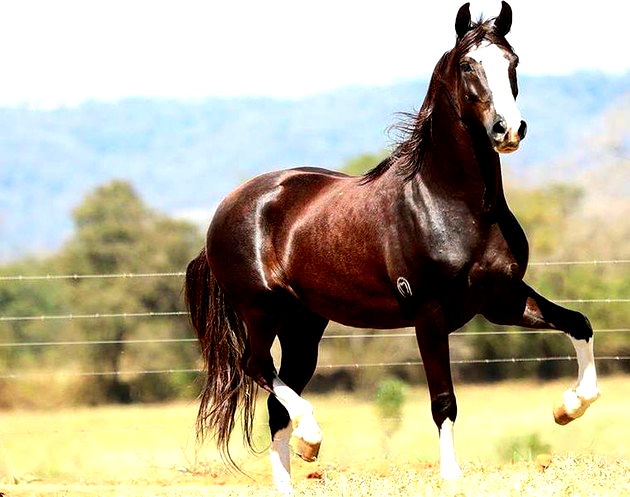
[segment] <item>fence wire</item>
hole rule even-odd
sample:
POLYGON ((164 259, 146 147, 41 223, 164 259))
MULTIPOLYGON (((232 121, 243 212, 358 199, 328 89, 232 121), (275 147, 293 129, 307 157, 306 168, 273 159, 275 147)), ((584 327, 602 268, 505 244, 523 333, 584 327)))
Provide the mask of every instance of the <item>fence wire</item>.
MULTIPOLYGON (((111 376, 125 376, 167 374, 179 374, 202 373, 203 369, 195 368, 178 369, 132 370, 110 371, 72 371, 8 373, 0 374, 0 379, 17 380, 56 377, 81 377, 92 376, 96 377, 111 376)), ((450 360, 451 365, 480 364, 511 363, 565 361, 572 361, 577 359, 573 356, 555 356, 551 357, 521 357, 450 360)), ((317 370, 328 369, 354 369, 382 367, 418 366, 423 365, 423 361, 402 361, 396 362, 350 363, 317 365, 317 370)), ((601 356, 594 359, 598 361, 623 361, 630 360, 630 356, 601 356)))
MULTIPOLYGON (((181 277, 187 274, 183 271, 172 271, 168 272, 150 272, 134 273, 130 272, 116 273, 84 274, 79 274, 75 273, 71 274, 19 275, 0 275, 0 281, 30 281, 63 280, 104 279, 112 279, 116 278, 129 279, 169 277, 181 277)), ((611 265, 630 264, 630 259, 609 259, 607 260, 589 260, 555 261, 533 261, 528 263, 528 266, 564 266, 587 265, 611 265)))
POLYGON ((28 321, 70 320, 91 319, 128 318, 149 317, 189 316, 188 311, 166 311, 158 312, 151 311, 147 312, 135 312, 113 313, 72 314, 56 315, 8 316, 0 316, 0 322, 28 321))
MULTIPOLYGON (((0 322, 35 321, 66 320, 95 319, 152 317, 187 316, 189 312, 181 310, 182 311, 168 311, 158 312, 154 311, 142 312, 106 313, 78 314, 48 315, 12 316, 0 316, 0 322)), ((591 299, 549 299, 556 303, 586 303, 605 304, 630 303, 630 298, 593 298, 591 299)))
MULTIPOLYGON (((161 343, 194 343, 199 341, 195 338, 151 338, 147 339, 93 340, 40 341, 24 342, 0 342, 0 347, 56 346, 108 345, 113 344, 138 344, 161 343)), ((552 335, 559 336, 565 333, 561 331, 544 329, 546 330, 517 330, 511 331, 497 330, 457 332, 450 335, 452 337, 458 337, 502 335, 552 335)), ((392 338, 415 337, 415 332, 401 332, 399 333, 378 333, 336 334, 324 335, 321 339, 354 339, 377 338, 392 338)), ((592 331, 597 334, 608 333, 619 333, 630 332, 630 328, 612 328, 608 329, 596 329, 592 331)))

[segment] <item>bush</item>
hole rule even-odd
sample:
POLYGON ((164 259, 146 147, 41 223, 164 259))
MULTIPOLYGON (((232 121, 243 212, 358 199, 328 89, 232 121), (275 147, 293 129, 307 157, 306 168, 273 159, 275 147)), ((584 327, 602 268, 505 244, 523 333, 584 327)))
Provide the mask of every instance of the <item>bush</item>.
POLYGON ((499 442, 497 449, 500 459, 507 462, 530 461, 540 454, 550 452, 550 445, 542 441, 538 433, 531 433, 529 434, 506 438, 499 442))

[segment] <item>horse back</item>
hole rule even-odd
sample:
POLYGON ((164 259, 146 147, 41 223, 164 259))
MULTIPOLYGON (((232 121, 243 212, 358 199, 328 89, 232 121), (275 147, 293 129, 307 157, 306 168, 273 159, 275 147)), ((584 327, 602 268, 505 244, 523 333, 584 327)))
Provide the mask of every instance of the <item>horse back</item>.
POLYGON ((303 223, 316 202, 342 182, 352 180, 350 176, 321 168, 311 167, 301 167, 263 174, 248 181, 228 195, 218 207, 208 230, 206 243, 208 258, 214 274, 227 291, 241 294, 255 293, 282 288, 290 290, 290 284, 282 264, 297 224, 303 223))

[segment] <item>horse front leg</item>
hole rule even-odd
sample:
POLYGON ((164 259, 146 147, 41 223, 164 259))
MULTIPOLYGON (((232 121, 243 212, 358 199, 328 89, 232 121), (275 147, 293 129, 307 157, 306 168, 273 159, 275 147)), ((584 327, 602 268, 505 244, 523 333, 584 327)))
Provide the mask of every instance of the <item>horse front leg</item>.
POLYGON ((440 460, 440 473, 443 478, 449 480, 461 477, 462 473, 455 456, 454 439, 454 425, 457 414, 457 406, 451 376, 449 353, 448 332, 421 326, 416 326, 416 335, 426 375, 431 401, 431 409, 433 418, 439 432, 440 460))
POLYGON ((564 425, 583 415, 586 410, 600 395, 597 385, 597 378, 593 348, 593 333, 591 325, 587 317, 581 313, 561 307, 544 298, 521 281, 518 286, 505 293, 483 311, 483 315, 493 323, 540 329, 548 328, 563 331, 569 336, 576 352, 578 364, 578 378, 574 387, 565 391, 561 402, 553 411, 556 423, 564 425))

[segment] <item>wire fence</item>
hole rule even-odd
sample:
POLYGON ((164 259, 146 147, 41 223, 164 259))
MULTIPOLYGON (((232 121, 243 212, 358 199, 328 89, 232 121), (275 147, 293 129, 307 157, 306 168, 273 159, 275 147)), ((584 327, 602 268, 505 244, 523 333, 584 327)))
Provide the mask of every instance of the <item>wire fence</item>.
MULTIPOLYGON (((179 374, 202 373, 203 369, 195 368, 183 368, 178 369, 132 370, 108 371, 65 371, 43 372, 25 372, 0 374, 0 379, 19 380, 54 377, 117 376, 153 375, 162 374, 179 374)), ((519 357, 451 360, 451 365, 480 364, 513 363, 538 362, 536 363, 564 361, 574 361, 576 357, 569 355, 565 356, 539 357, 519 357)), ((333 369, 354 369, 384 367, 423 366, 423 361, 400 361, 398 362, 347 363, 317 365, 316 370, 333 369)), ((595 361, 623 361, 630 360, 630 356, 597 356, 595 361)))
MULTIPOLYGON (((175 311, 158 311, 136 312, 108 313, 76 314, 46 315, 14 316, 0 316, 0 322, 33 321, 66 320, 97 319, 125 318, 154 317, 187 316, 189 312, 181 310, 175 311)), ((550 299, 557 303, 574 303, 607 304, 630 303, 630 298, 591 298, 589 299, 550 299)))
MULTIPOLYGON (((150 272, 134 273, 130 272, 116 273, 84 274, 75 273, 71 274, 18 275, 0 275, 0 281, 30 281, 63 280, 104 279, 114 279, 118 278, 127 279, 157 278, 166 277, 181 277, 186 275, 185 271, 172 271, 168 272, 150 272)), ((607 259, 602 260, 587 260, 555 261, 533 261, 528 263, 529 267, 550 266, 573 266, 596 265, 615 265, 630 264, 630 259, 607 259)))
MULTIPOLYGON (((151 338, 147 339, 93 340, 40 341, 0 342, 0 347, 25 347, 48 346, 73 346, 96 345, 133 344, 168 343, 195 343, 199 340, 195 338, 151 338)), ((564 335, 564 332, 556 330, 515 330, 511 331, 495 330, 488 330, 486 331, 473 331, 457 332, 450 335, 452 337, 462 337, 502 335, 564 335)), ((415 332, 394 332, 376 333, 332 334, 322 336, 322 340, 339 339, 358 339, 415 337, 415 332)), ((619 333, 630 332, 630 328, 611 328, 607 329, 597 329, 593 330, 595 334, 612 333, 619 333)))
POLYGON ((149 311, 147 312, 134 312, 112 313, 73 314, 55 315, 43 315, 21 316, 0 316, 0 322, 27 321, 69 320, 94 319, 128 318, 151 317, 189 316, 187 311, 149 311))
MULTIPOLYGON (((0 322, 8 322, 132 318, 177 317, 188 316, 188 312, 181 310, 167 311, 132 312, 14 316, 0 316, 0 322)), ((181 277, 186 276, 184 271, 164 272, 79 274, 13 275, 0 276, 0 281, 31 281, 35 282, 65 280, 106 279, 124 278, 128 279, 181 277)), ((0 344, 0 348, 73 346, 89 346, 119 344, 176 343, 197 342, 196 338, 150 338, 148 339, 34 341, 6 342, 0 344)), ((63 376, 97 376, 142 375, 198 373, 199 369, 183 369, 130 370, 124 371, 86 371, 24 372, 0 374, 0 379, 21 379, 45 377, 56 375, 63 376)), ((452 360, 450 364, 477 364, 570 361, 574 360, 574 356, 556 356, 554 357, 530 357, 484 358, 452 360)), ((610 260, 553 261, 530 261, 529 266, 540 267, 558 266, 611 265, 630 264, 630 258, 610 260)), ((346 333, 324 335, 323 339, 350 339, 393 338, 416 337, 414 332, 401 331, 382 333, 346 333)), ((320 365, 316 369, 365 368, 408 366, 422 366, 422 361, 392 362, 328 364, 320 365)), ((550 330, 488 330, 486 331, 470 331, 452 334, 456 337, 468 337, 484 335, 525 335, 563 333, 550 330)), ((571 299, 554 299, 558 303, 616 304, 630 302, 630 298, 575 298, 571 299)), ((630 328, 607 328, 594 330, 595 333, 630 333, 630 328)), ((604 356, 596 359, 600 361, 628 361, 630 356, 604 356)))

